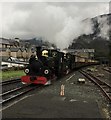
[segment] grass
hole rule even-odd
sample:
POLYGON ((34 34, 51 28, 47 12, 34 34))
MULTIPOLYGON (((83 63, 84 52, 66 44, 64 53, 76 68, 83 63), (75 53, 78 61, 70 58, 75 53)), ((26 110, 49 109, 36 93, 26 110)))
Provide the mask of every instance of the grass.
POLYGON ((16 78, 20 78, 21 76, 25 75, 25 74, 23 70, 19 70, 15 71, 10 71, 0 72, 0 79, 3 80, 7 80, 16 78))

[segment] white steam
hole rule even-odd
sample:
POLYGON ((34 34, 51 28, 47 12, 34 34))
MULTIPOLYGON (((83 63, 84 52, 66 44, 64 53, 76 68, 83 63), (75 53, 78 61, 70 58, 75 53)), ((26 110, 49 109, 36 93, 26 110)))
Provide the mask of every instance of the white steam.
POLYGON ((88 20, 84 22, 83 22, 79 19, 72 19, 70 16, 67 20, 66 18, 66 21, 65 21, 63 30, 56 35, 56 40, 55 38, 57 45, 61 48, 67 48, 71 42, 72 42, 74 38, 76 38, 81 35, 84 34, 88 35, 89 34, 93 32, 92 27, 91 21, 89 20, 88 20))
POLYGON ((100 36, 107 39, 108 41, 109 37, 109 33, 108 35, 110 27, 109 26, 109 22, 108 18, 109 20, 108 16, 103 16, 105 17, 98 17, 98 19, 97 19, 99 24, 101 25, 99 25, 100 31, 99 37, 100 36))
MULTIPOLYGON (((102 14, 110 12, 109 11, 108 6, 110 6, 106 3, 61 3, 57 2, 59 3, 4 3, 2 9, 2 35, 3 37, 12 38, 18 37, 22 39, 27 39, 36 37, 40 36, 52 43, 54 43, 60 48, 66 48, 72 41, 75 38, 82 34, 87 34, 92 33, 92 25, 90 21, 84 22, 82 22, 82 20, 102 14)), ((102 33, 105 31, 101 29, 102 33)))

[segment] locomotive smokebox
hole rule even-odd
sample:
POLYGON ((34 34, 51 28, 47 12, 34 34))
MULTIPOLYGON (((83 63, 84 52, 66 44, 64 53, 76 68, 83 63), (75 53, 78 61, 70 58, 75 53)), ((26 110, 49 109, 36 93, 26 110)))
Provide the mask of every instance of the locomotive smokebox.
POLYGON ((41 48, 42 50, 41 46, 37 46, 36 49, 36 54, 39 60, 40 58, 41 60, 42 55, 42 51, 41 48))

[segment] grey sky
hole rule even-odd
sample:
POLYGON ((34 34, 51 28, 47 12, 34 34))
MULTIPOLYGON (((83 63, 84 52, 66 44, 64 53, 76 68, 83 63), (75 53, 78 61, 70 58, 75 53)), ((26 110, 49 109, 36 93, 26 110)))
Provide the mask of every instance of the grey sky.
POLYGON ((100 15, 109 13, 109 3, 107 2, 90 2, 41 2, 5 2, 1 4, 2 8, 1 17, 2 18, 0 21, 2 24, 2 36, 5 37, 12 38, 16 37, 23 38, 30 38, 34 37, 41 36, 45 39, 56 44, 58 46, 62 48, 67 47, 71 42, 73 38, 75 38, 83 33, 88 34, 92 32, 92 30, 90 22, 87 23, 87 27, 86 24, 81 23, 82 20, 100 15))
POLYGON ((0 2, 110 2, 111 0, 0 0, 0 2))

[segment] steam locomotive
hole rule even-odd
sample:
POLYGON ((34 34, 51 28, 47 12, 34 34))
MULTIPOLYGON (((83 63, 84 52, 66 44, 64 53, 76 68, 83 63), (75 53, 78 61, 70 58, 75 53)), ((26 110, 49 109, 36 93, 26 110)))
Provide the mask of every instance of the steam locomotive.
POLYGON ((69 53, 64 53, 54 49, 42 49, 42 47, 37 47, 36 50, 36 57, 35 55, 31 55, 28 66, 26 67, 24 71, 26 74, 26 75, 21 77, 21 80, 23 84, 41 84, 46 85, 51 84, 52 81, 56 78, 62 77, 62 76, 67 74, 74 69, 75 69, 88 65, 95 64, 95 61, 90 61, 90 62, 85 58, 78 56, 73 55, 69 53))

